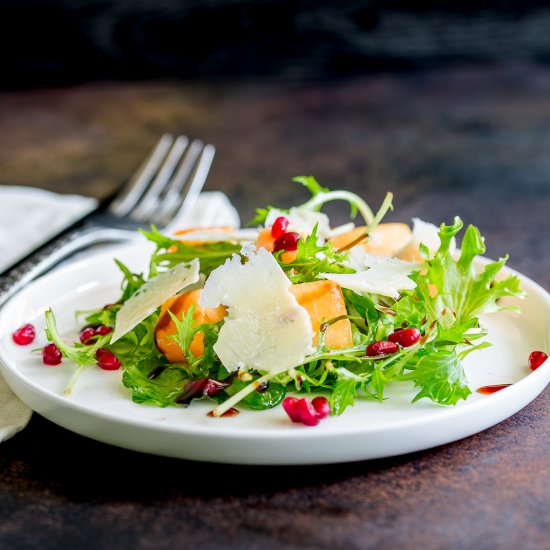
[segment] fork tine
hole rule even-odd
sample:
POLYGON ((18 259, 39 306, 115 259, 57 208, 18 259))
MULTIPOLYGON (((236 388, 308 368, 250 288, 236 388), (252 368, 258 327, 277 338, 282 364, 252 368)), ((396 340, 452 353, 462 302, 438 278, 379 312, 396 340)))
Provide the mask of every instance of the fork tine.
POLYGON ((171 205, 167 203, 160 214, 159 223, 164 223, 168 224, 172 219, 177 223, 185 223, 185 219, 193 207, 203 187, 211 167, 213 159, 215 155, 215 146, 208 144, 205 145, 199 158, 191 180, 187 187, 181 186, 179 194, 179 199, 174 201, 171 205))
POLYGON ((112 202, 109 207, 109 211, 113 214, 120 217, 128 215, 138 202, 157 171, 161 165, 173 142, 173 137, 168 134, 164 134, 160 139, 151 154, 146 159, 135 174, 128 182, 123 189, 112 202))
POLYGON ((150 186, 145 192, 138 203, 130 214, 130 218, 138 222, 150 221, 160 202, 160 196, 170 183, 172 176, 184 153, 189 142, 188 138, 184 136, 178 136, 173 145, 169 153, 150 186))
POLYGON ((155 217, 154 223, 162 223, 167 217, 171 217, 177 210, 181 204, 185 186, 189 183, 192 174, 200 154, 203 149, 203 142, 195 138, 191 143, 179 168, 174 175, 155 217))

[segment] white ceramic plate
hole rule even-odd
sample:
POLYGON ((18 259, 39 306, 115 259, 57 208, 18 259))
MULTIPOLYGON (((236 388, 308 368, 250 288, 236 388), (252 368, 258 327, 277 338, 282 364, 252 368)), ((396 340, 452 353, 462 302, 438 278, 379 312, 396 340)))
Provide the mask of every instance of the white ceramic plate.
MULTIPOLYGON (((28 287, 14 298, 0 312, 0 364, 4 377, 15 393, 34 410, 63 427, 94 439, 134 450, 175 457, 216 462, 251 464, 304 464, 341 462, 383 457, 421 450, 450 442, 479 432, 511 416, 535 398, 550 381, 550 360, 532 373, 527 366, 528 354, 535 349, 548 350, 550 327, 550 297, 544 289, 521 275, 522 286, 530 295, 520 303, 523 313, 502 312, 482 319, 494 347, 470 354, 464 363, 472 390, 484 385, 514 382, 512 386, 492 395, 473 394, 455 407, 436 406, 425 400, 411 404, 414 388, 397 385, 390 388, 387 400, 382 404, 367 401, 359 402, 340 417, 328 418, 314 429, 290 423, 281 407, 264 412, 244 411, 236 417, 215 419, 205 415, 211 407, 205 402, 194 403, 188 408, 156 408, 134 404, 120 381, 120 373, 91 368, 84 372, 72 394, 64 397, 63 390, 72 372, 70 366, 47 367, 26 347, 15 346, 11 339, 12 330, 27 322, 33 322, 42 335, 44 309, 52 305, 56 313, 60 330, 66 332, 75 331, 74 310, 94 309, 118 297, 119 274, 111 258, 115 256, 137 271, 144 270, 149 253, 148 248, 138 244, 106 250, 62 268, 28 287)), ((44 335, 34 345, 44 345, 44 335)))

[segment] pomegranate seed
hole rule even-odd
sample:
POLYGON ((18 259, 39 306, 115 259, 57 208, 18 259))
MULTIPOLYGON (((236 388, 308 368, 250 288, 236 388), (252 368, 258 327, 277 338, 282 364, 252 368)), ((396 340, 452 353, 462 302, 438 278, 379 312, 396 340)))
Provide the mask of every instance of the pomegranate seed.
POLYGON ((396 343, 388 341, 375 341, 367 346, 366 351, 366 355, 370 357, 389 355, 398 351, 398 347, 396 343))
POLYGON ((319 422, 319 417, 315 409, 311 403, 307 398, 302 398, 297 401, 295 408, 296 413, 299 417, 300 422, 308 426, 316 426, 319 422))
POLYGON ((540 351, 533 351, 529 356, 528 362, 530 368, 534 371, 544 363, 548 357, 547 353, 540 351))
POLYGON ((97 335, 97 333, 95 329, 91 327, 86 327, 81 330, 81 331, 79 335, 80 342, 83 344, 87 345, 91 343, 91 339, 97 335))
POLYGON ((420 339, 421 335, 420 331, 416 328, 410 327, 411 328, 399 329, 392 333, 387 337, 390 342, 396 343, 404 347, 408 347, 413 345, 417 343, 420 339))
POLYGON ((113 328, 103 325, 85 325, 80 332, 79 338, 81 343, 87 345, 91 344, 92 338, 96 336, 101 336, 112 332, 113 328))
POLYGON ((116 355, 109 350, 105 348, 99 348, 96 352, 95 356, 99 367, 104 370, 117 370, 120 368, 121 364, 116 355))
POLYGON ((298 242, 300 238, 300 234, 293 232, 289 232, 283 234, 275 240, 273 247, 274 252, 282 250, 287 251, 293 251, 297 250, 298 242))
POLYGON ((298 399, 294 397, 288 397, 284 398, 282 405, 285 411, 289 417, 293 422, 301 422, 300 417, 296 409, 296 405, 298 401, 298 399))
POLYGON ((29 323, 24 325, 15 331, 12 335, 13 341, 17 344, 22 346, 27 345, 33 342, 36 335, 34 326, 29 323))
POLYGON ((271 233, 272 237, 276 239, 280 237, 287 232, 289 224, 289 220, 283 216, 279 216, 274 222, 272 226, 271 233))
POLYGON ((318 396, 312 400, 312 404, 320 420, 329 416, 331 412, 330 404, 326 398, 322 396, 318 396))
POLYGON ((43 348, 42 353, 42 357, 43 363, 47 365, 54 366, 59 365, 62 361, 62 354, 58 346, 54 343, 49 343, 43 348))

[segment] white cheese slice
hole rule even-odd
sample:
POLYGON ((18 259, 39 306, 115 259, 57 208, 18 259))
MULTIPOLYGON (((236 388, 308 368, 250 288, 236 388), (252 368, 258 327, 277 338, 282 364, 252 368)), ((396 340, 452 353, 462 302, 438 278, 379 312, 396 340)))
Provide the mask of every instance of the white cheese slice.
POLYGON ((351 248, 348 252, 348 259, 343 263, 359 272, 369 268, 384 266, 407 275, 414 271, 419 270, 424 264, 423 262, 407 261, 387 256, 368 253, 362 245, 358 245, 351 248))
POLYGON ((207 307, 227 306, 228 314, 220 331, 214 350, 228 371, 251 369, 276 373, 285 371, 302 363, 306 355, 312 351, 313 332, 307 311, 299 304, 289 290, 291 283, 274 258, 267 250, 261 248, 255 253, 248 253, 247 261, 243 264, 240 257, 235 255, 211 273, 201 294, 199 305, 207 307))
MULTIPOLYGON (((397 253, 397 256, 405 260, 421 260, 419 249, 420 244, 425 245, 429 251, 429 258, 433 258, 440 246, 439 227, 431 223, 422 220, 418 218, 413 218, 413 229, 411 239, 407 245, 397 253)), ((450 251, 452 255, 456 249, 455 239, 453 238, 450 245, 450 251)))
POLYGON ((321 276, 336 283, 342 287, 346 288, 358 293, 372 293, 390 297, 396 299, 398 298, 401 290, 413 290, 417 284, 407 276, 421 265, 413 262, 407 262, 388 257, 366 254, 362 259, 363 264, 369 269, 355 273, 347 274, 322 273, 321 276))
POLYGON ((284 216, 289 220, 289 224, 288 231, 293 231, 305 235, 311 234, 315 226, 318 225, 317 234, 321 239, 328 239, 331 233, 329 217, 324 213, 314 211, 304 208, 293 207, 287 212, 276 209, 271 209, 266 219, 265 224, 267 227, 272 226, 277 217, 284 216))
POLYGON ((126 301, 116 315, 115 326, 111 340, 111 344, 118 340, 151 314, 169 298, 185 288, 199 281, 199 261, 196 259, 189 263, 177 265, 173 268, 150 279, 130 298, 126 301))

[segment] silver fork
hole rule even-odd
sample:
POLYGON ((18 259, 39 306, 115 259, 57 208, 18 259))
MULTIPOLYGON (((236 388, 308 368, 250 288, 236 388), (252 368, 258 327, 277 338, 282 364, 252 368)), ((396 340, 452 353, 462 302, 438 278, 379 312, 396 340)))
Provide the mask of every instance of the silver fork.
POLYGON ((134 175, 108 205, 89 216, 84 223, 82 228, 54 241, 40 251, 22 262, 0 279, 0 307, 11 297, 32 281, 48 272, 62 261, 85 249, 100 244, 131 240, 137 237, 136 227, 154 224, 164 229, 174 219, 186 219, 204 185, 215 154, 215 148, 198 140, 189 141, 184 135, 175 138, 165 133, 134 175))

